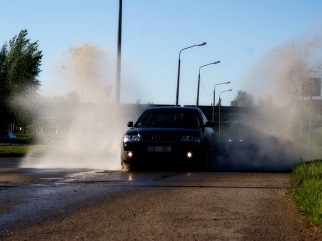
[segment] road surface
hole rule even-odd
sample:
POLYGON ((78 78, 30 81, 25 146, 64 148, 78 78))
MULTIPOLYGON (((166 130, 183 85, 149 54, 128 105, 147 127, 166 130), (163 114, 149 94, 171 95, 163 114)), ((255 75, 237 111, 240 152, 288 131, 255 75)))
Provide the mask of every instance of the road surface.
POLYGON ((14 164, 20 160, 0 159, 0 240, 297 240, 322 240, 321 229, 314 228, 298 211, 289 197, 290 173, 186 172, 126 172, 118 170, 62 169, 36 169, 20 168, 14 164))

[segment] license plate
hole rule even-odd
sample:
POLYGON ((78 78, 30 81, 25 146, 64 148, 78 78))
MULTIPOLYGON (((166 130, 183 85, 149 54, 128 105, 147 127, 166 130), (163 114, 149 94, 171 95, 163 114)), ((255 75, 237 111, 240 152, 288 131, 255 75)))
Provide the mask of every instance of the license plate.
POLYGON ((149 146, 147 149, 148 152, 171 152, 171 146, 149 146))

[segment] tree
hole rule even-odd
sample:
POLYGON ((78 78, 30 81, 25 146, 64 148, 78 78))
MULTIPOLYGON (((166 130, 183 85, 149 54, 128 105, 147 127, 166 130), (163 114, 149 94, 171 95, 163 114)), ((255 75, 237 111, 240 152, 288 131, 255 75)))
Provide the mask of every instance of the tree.
POLYGON ((216 105, 217 106, 221 105, 219 106, 221 106, 222 97, 221 99, 220 97, 216 105))
POLYGON ((24 122, 29 119, 25 115, 24 111, 13 107, 14 99, 18 96, 24 96, 28 95, 29 97, 36 94, 39 87, 40 83, 37 77, 41 71, 40 69, 42 56, 42 51, 38 51, 38 41, 32 42, 28 39, 26 37, 28 33, 27 30, 23 30, 10 41, 9 42, 9 46, 6 42, 2 47, 0 53, 0 92, 1 96, 0 101, 0 114, 1 118, 0 120, 2 127, 6 127, 11 123, 24 122))
POLYGON ((254 97, 246 92, 246 91, 239 90, 236 97, 232 102, 231 100, 231 106, 240 107, 250 107, 254 106, 254 97))

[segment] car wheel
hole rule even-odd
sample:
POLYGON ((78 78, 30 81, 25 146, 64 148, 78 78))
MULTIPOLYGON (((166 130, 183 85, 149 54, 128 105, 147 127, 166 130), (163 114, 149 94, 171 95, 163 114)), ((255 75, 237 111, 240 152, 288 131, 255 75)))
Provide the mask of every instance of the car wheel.
POLYGON ((122 159, 121 162, 121 167, 122 171, 135 171, 133 170, 137 168, 133 165, 135 164, 125 163, 122 159))
POLYGON ((128 171, 129 169, 129 165, 127 164, 122 160, 121 161, 121 170, 124 171, 128 171))

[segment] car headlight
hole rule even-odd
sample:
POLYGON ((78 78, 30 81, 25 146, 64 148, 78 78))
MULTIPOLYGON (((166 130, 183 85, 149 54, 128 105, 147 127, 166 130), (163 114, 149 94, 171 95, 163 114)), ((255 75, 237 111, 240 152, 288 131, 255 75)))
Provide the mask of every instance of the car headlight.
POLYGON ((182 142, 200 142, 200 140, 199 136, 192 136, 188 135, 186 136, 182 136, 181 139, 182 142))
POLYGON ((137 135, 124 135, 123 140, 123 142, 139 142, 141 138, 139 134, 135 134, 137 135))

